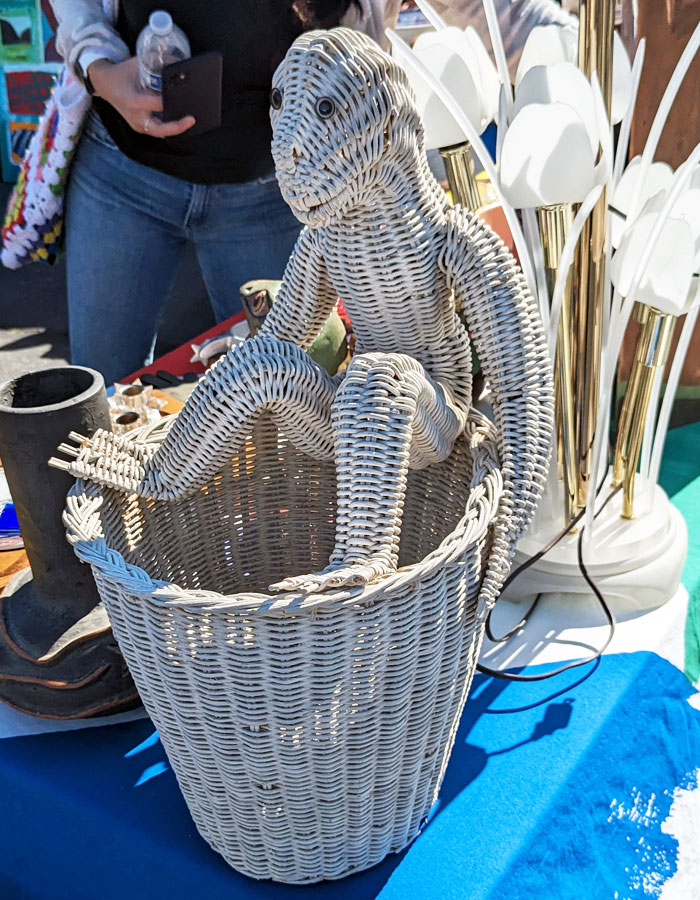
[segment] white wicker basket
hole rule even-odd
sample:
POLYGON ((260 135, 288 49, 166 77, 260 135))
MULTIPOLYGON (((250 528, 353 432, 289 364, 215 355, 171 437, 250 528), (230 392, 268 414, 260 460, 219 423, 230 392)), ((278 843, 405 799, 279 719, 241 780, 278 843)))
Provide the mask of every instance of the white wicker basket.
MULTIPOLYGON (((335 467, 297 452, 267 417, 260 420, 242 451, 201 489, 176 502, 156 502, 79 481, 68 500, 67 523, 77 554, 90 563, 121 649, 164 746, 200 834, 234 867, 249 876, 299 884, 340 877, 373 865, 414 839, 438 794, 480 648, 485 602, 479 591, 492 550, 492 528, 503 489, 492 424, 474 412, 447 462, 411 472, 402 527, 400 571, 374 585, 301 599, 264 593, 266 586, 284 576, 319 569, 326 563, 334 542, 335 467)), ((167 425, 135 433, 137 440, 162 441, 167 425)))

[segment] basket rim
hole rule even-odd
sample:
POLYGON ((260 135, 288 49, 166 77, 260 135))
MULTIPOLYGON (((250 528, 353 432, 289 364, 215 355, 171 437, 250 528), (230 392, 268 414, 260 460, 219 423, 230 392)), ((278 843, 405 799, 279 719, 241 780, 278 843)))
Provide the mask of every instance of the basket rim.
MULTIPOLYGON (((143 568, 126 562, 121 553, 109 547, 101 533, 99 510, 104 501, 103 487, 78 479, 69 492, 63 519, 67 529, 67 537, 78 557, 100 571, 102 575, 118 583, 126 590, 160 607, 185 609, 192 612, 226 611, 295 614, 319 607, 365 605, 401 591, 460 557, 496 519, 504 490, 494 423, 479 411, 472 408, 465 430, 459 438, 468 440, 476 462, 480 461, 487 473, 476 483, 472 482, 464 513, 451 532, 425 557, 367 585, 333 589, 314 594, 287 592, 276 594, 243 591, 232 594, 198 589, 186 589, 175 583, 152 578, 143 568)), ((147 442, 153 435, 167 429, 176 416, 131 432, 134 438, 147 442)))

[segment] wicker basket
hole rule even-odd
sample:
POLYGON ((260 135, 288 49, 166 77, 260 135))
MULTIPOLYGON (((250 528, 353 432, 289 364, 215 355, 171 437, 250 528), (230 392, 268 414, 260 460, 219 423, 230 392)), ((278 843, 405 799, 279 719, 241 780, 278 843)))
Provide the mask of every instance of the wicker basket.
MULTIPOLYGON (((439 791, 481 643, 483 617, 479 592, 491 547, 491 527, 503 488, 492 425, 473 412, 467 429, 446 462, 410 474, 401 541, 401 570, 376 585, 306 598, 265 594, 266 586, 284 576, 322 568, 334 542, 335 479, 333 466, 297 452, 268 418, 261 419, 239 455, 201 489, 179 501, 158 503, 78 481, 68 501, 67 524, 78 555, 90 563, 124 657, 159 733, 200 835, 236 869, 255 878, 305 884, 371 867, 415 838, 439 791)), ((168 425, 136 432, 138 440, 159 441, 168 425)))

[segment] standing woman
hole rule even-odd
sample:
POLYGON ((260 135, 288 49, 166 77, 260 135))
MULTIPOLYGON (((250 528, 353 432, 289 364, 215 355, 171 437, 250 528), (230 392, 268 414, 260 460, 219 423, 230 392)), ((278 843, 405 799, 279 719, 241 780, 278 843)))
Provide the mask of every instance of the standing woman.
MULTIPOLYGON (((305 30, 347 24, 361 27, 380 40, 384 18, 364 13, 360 0, 187 0, 120 0, 114 25, 104 16, 101 0, 51 0, 58 21, 57 46, 70 67, 93 95, 93 104, 72 168, 66 208, 67 274, 71 362, 100 369, 108 384, 151 362, 159 320, 186 243, 193 243, 215 316, 219 322, 240 310, 238 287, 252 277, 280 278, 301 227, 278 192, 270 150, 269 94, 272 75, 294 39, 305 30), (223 53, 222 126, 205 134, 187 136, 193 118, 163 124, 158 118, 162 99, 139 88, 135 43, 152 10, 164 7, 189 38, 192 54, 214 49, 223 53)), ((386 4, 398 10, 399 0, 386 4)))
MULTIPOLYGON (((239 310, 238 286, 253 277, 280 278, 301 227, 280 196, 270 151, 269 93, 273 72, 295 38, 307 29, 345 25, 364 31, 385 47, 384 26, 396 24, 400 0, 120 0, 114 25, 103 13, 102 0, 50 0, 58 20, 57 48, 76 75, 94 95, 94 104, 73 165, 66 207, 67 270, 71 353, 73 363, 92 366, 102 372, 108 384, 152 361, 159 319, 186 243, 193 242, 216 319, 221 321, 239 310), (135 55, 136 38, 155 8, 165 8, 189 39, 193 54, 216 49, 223 53, 222 126, 206 134, 187 136, 192 118, 166 124, 158 120, 160 97, 140 90, 135 55)), ((553 0, 495 0, 512 72, 529 29, 536 24, 575 23, 553 0)), ((473 25, 488 44, 488 33, 482 0, 432 0, 446 20, 460 26, 473 25)))

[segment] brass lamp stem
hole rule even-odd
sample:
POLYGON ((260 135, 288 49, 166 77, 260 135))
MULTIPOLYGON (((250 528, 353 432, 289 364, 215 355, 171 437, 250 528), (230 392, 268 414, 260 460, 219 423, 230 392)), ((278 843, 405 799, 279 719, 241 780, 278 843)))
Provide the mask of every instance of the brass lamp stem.
POLYGON ((620 418, 613 471, 613 486, 623 484, 623 518, 634 518, 634 486, 645 423, 648 415, 655 374, 659 368, 664 366, 667 360, 676 317, 650 307, 640 307, 638 303, 635 311, 636 317, 643 322, 636 347, 634 360, 620 418))
MULTIPOLYGON (((570 271, 563 295, 557 337, 555 365, 555 400, 558 460, 565 491, 565 524, 573 519, 577 511, 577 499, 576 438, 574 412, 574 392, 572 374, 571 333, 572 275, 570 271)), ((561 204, 537 208, 543 249, 543 258, 550 300, 553 293, 565 241, 573 220, 573 204, 561 204)))
MULTIPOLYGON (((575 303, 572 316, 572 345, 576 418, 578 470, 577 475, 577 504, 582 508, 585 504, 593 461, 593 447, 598 409, 598 399, 601 371, 602 336, 606 295, 606 239, 607 197, 604 189, 581 233, 575 265, 574 293, 575 303)), ((609 115, 612 91, 612 56, 615 0, 580 0, 579 55, 579 67, 589 79, 597 73, 606 107, 609 115)))
POLYGON ((466 141, 463 143, 440 149, 440 153, 444 161, 447 178, 454 202, 474 212, 478 210, 481 204, 472 155, 470 142, 466 141))
MULTIPOLYGON (((642 339, 642 331, 640 331, 635 348, 635 352, 629 375, 628 383, 623 402, 618 424, 613 466, 612 486, 616 487, 622 484, 627 465, 627 449, 629 444, 633 414, 637 407, 639 393, 641 385, 642 367, 637 360, 637 355, 642 339)), ((633 309, 633 318, 643 327, 649 319, 650 308, 635 301, 633 309)))

